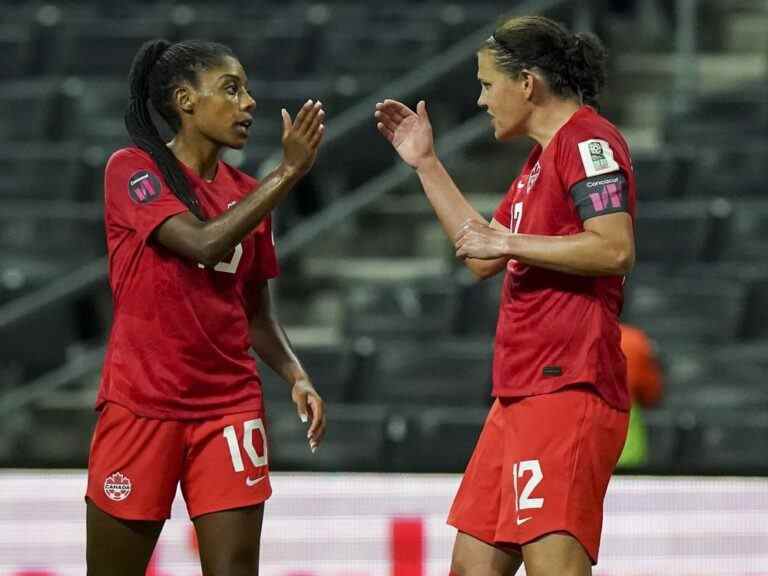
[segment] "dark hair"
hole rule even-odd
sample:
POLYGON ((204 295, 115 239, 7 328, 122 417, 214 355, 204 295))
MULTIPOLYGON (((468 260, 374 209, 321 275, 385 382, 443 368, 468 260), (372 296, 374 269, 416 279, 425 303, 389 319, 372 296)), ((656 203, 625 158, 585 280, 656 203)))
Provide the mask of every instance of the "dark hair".
POLYGON ((561 24, 542 16, 524 16, 511 18, 501 23, 482 47, 493 53, 497 66, 516 79, 523 69, 537 69, 543 74, 552 91, 557 95, 564 97, 578 95, 584 103, 597 107, 597 99, 605 83, 606 73, 607 51, 595 35, 587 33, 572 34, 561 24))
POLYGON ((149 102, 175 133, 181 127, 181 121, 173 101, 174 91, 184 83, 198 86, 198 72, 218 66, 225 56, 234 56, 231 50, 222 44, 195 40, 171 43, 161 38, 144 43, 135 56, 129 73, 130 99, 124 118, 127 131, 134 144, 149 154, 158 165, 165 180, 175 195, 200 219, 205 219, 200 206, 190 187, 189 182, 179 162, 163 140, 150 114, 149 102))

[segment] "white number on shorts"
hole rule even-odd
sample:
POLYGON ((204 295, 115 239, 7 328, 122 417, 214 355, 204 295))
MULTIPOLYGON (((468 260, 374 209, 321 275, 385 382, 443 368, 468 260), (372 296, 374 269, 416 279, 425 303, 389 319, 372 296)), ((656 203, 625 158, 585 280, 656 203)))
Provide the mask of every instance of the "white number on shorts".
POLYGON ((543 474, 538 460, 527 460, 513 464, 513 479, 518 511, 520 510, 542 508, 544 503, 544 498, 530 498, 533 491, 543 478, 543 474), (518 492, 518 479, 522 478, 526 472, 530 472, 531 476, 522 488, 522 491, 518 492))
MULTIPOLYGON (((238 243, 233 252, 232 258, 227 262, 220 262, 214 266, 214 270, 220 272, 235 274, 239 265, 243 252, 242 244, 238 243)), ((205 268, 204 264, 198 264, 198 267, 205 268)))
MULTIPOLYGON (((243 447, 250 460, 254 467, 261 467, 267 465, 267 443, 264 426, 261 419, 254 419, 243 422, 243 447), (264 450, 264 454, 259 456, 253 443, 253 433, 254 429, 258 430, 262 438, 264 450)), ((223 429, 223 434, 228 444, 234 470, 239 473, 245 470, 244 465, 240 450, 234 425, 229 425, 223 429)))

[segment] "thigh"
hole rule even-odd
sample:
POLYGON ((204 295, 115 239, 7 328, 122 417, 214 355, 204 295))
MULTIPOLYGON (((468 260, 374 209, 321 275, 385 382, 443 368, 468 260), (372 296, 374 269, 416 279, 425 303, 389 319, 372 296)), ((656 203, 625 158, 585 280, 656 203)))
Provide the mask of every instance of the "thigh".
POLYGON ((133 521, 116 518, 99 509, 94 503, 88 500, 87 505, 86 527, 87 535, 86 551, 87 571, 88 576, 144 576, 145 572, 163 525, 163 521, 133 521))
POLYGON ((203 576, 257 576, 259 567, 260 540, 264 508, 264 504, 260 505, 205 514, 197 517, 193 520, 198 540, 203 576))
POLYGON ((89 458, 87 496, 99 509, 114 517, 130 520, 158 521, 168 518, 181 474, 185 451, 184 425, 178 422, 144 418, 135 415, 119 405, 107 403, 100 414, 94 431, 89 458))
POLYGON ((591 559, 579 541, 571 535, 566 533, 551 533, 521 547, 527 576, 591 576, 591 559))
POLYGON ((520 552, 511 547, 507 548, 491 545, 463 532, 458 532, 455 541, 452 555, 451 576, 512 576, 517 573, 522 561, 520 552))
POLYGON ((504 438, 503 423, 500 419, 502 408, 497 398, 490 410, 453 502, 448 519, 448 523, 464 533, 488 543, 494 543, 497 524, 500 512, 501 486, 504 481, 503 469, 504 465, 504 438))
POLYGON ((220 511, 255 506, 267 500, 271 494, 268 459, 268 448, 263 414, 258 411, 228 415, 213 419, 188 424, 187 441, 187 455, 181 480, 181 487, 191 518, 220 511))

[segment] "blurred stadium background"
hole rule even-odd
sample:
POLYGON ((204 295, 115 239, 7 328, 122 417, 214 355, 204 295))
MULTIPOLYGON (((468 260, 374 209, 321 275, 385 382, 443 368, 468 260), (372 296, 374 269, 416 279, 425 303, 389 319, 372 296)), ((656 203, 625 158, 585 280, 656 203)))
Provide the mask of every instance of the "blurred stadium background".
MULTIPOLYGON (((0 335, 0 574, 82 574, 82 492, 96 389, 110 317, 102 217, 102 173, 108 154, 128 143, 121 118, 127 97, 126 75, 133 55, 145 39, 213 38, 231 46, 246 67, 258 105, 250 142, 243 154, 228 154, 228 160, 257 175, 274 166, 279 158, 280 107, 294 110, 307 98, 321 98, 328 112, 328 134, 315 170, 276 212, 282 273, 274 288, 283 324, 329 407, 329 435, 316 455, 309 453, 286 388, 267 367, 263 371, 271 431, 270 462, 277 473, 262 545, 266 574, 446 574, 451 541, 442 520, 489 406, 490 361, 500 282, 475 284, 455 259, 411 171, 401 166, 374 128, 373 103, 384 97, 427 101, 446 165, 476 206, 489 216, 527 155, 529 143, 498 146, 477 106, 474 53, 500 15, 513 12, 547 14, 578 30, 596 30, 613 54, 602 112, 622 129, 632 148, 639 188, 638 265, 629 279, 624 320, 644 329, 654 340, 666 374, 664 397, 658 408, 644 412, 649 441, 647 462, 613 481, 608 500, 601 574, 768 574, 768 195, 768 3, 764 0, 435 1, 349 2, 63 2, 54 4, 4 0, 0 8, 0 335), (293 548, 279 539, 294 531, 293 548)), ((160 542, 174 563, 153 568, 155 574, 196 574, 182 507, 160 542)))

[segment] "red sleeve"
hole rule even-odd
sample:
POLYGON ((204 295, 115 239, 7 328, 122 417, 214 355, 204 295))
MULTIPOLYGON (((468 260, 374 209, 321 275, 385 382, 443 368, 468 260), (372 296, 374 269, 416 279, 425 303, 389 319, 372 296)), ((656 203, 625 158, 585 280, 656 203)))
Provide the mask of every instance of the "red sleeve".
POLYGON ((145 243, 160 224, 170 217, 188 210, 186 206, 177 198, 166 184, 155 163, 141 151, 130 149, 124 149, 115 153, 108 162, 105 171, 105 201, 106 209, 113 220, 121 225, 134 230, 145 243))
POLYGON ((267 216, 255 231, 255 240, 256 258, 253 271, 252 281, 256 283, 260 283, 278 276, 280 271, 277 257, 273 230, 271 216, 267 216))
POLYGON ((512 193, 517 179, 513 183, 509 190, 505 195, 496 209, 493 216, 494 220, 506 228, 510 228, 512 218, 511 209, 513 195, 512 193))
POLYGON ((622 169, 614 155, 614 149, 608 141, 595 137, 591 137, 586 133, 581 136, 574 134, 562 138, 559 143, 557 165, 560 171, 560 177, 566 191, 570 191, 574 185, 587 178, 617 172, 622 169))

